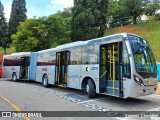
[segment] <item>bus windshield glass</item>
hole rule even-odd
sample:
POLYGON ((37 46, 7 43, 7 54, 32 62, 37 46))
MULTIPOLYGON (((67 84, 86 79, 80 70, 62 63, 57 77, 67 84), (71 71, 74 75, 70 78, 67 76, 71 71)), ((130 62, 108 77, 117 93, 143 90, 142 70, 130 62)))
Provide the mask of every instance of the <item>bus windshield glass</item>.
POLYGON ((130 40, 129 38, 133 54, 135 65, 137 73, 155 73, 156 71, 156 64, 154 56, 152 51, 147 41, 139 37, 132 37, 130 40))

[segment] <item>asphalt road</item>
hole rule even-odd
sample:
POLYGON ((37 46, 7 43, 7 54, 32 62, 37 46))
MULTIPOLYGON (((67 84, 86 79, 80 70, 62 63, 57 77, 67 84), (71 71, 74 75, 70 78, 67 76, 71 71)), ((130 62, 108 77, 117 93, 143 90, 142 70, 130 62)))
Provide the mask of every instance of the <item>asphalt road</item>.
MULTIPOLYGON (((112 97, 111 96, 99 95, 94 99, 89 99, 86 95, 81 93, 81 91, 67 88, 62 88, 55 86, 50 86, 49 88, 45 88, 39 83, 25 81, 13 82, 11 80, 3 78, 0 78, 0 111, 160 111, 160 96, 158 95, 152 95, 135 98, 124 99, 112 97)), ((16 119, 14 120, 20 119, 31 120, 38 119, 36 120, 43 119, 53 119, 53 118, 42 118, 24 117, 22 115, 22 118, 0 118, 1 119, 16 119)), ((101 119, 99 120, 110 119, 112 120, 117 119, 123 119, 119 117, 109 118, 111 117, 95 117, 92 119, 101 119)), ((72 119, 76 120, 91 119, 88 117, 80 117, 82 118, 76 117, 68 118, 70 117, 68 117, 64 119, 72 120, 72 119)), ((63 115, 66 113, 61 112, 57 114, 59 114, 63 117, 54 117, 54 118, 59 120, 60 119, 64 120, 63 115)), ((160 118, 148 117, 148 119, 158 119, 160 120, 160 118)), ((126 118, 124 119, 129 119, 131 120, 133 118, 126 118)), ((73 117, 76 114, 74 113, 73 113, 73 117)))

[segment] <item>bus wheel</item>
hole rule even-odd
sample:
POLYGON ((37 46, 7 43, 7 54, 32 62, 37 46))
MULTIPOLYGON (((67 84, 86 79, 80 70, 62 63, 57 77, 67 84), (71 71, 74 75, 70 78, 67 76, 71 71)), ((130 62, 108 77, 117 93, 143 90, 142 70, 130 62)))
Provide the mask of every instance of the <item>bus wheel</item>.
POLYGON ((95 87, 93 81, 90 79, 89 78, 86 86, 86 88, 87 94, 89 98, 95 98, 96 94, 95 87))
POLYGON ((44 87, 48 87, 48 79, 47 75, 44 75, 43 80, 43 85, 44 87))
POLYGON ((15 83, 17 81, 17 77, 16 73, 13 73, 12 75, 12 79, 15 83))

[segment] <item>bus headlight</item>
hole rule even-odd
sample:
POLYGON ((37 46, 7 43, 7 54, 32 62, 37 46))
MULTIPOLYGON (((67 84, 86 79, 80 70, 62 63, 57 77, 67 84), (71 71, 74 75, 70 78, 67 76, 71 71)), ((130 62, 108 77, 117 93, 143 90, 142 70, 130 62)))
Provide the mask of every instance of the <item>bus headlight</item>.
POLYGON ((143 82, 140 78, 135 75, 134 76, 134 81, 140 85, 141 86, 143 86, 143 82))

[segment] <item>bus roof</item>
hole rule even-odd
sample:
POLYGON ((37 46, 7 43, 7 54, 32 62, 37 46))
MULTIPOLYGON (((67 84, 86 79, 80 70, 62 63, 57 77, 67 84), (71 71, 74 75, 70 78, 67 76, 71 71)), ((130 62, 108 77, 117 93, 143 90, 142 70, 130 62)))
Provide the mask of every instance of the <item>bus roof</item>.
MULTIPOLYGON (((63 49, 75 47, 85 45, 89 45, 98 43, 104 41, 109 41, 113 39, 120 38, 124 38, 130 35, 133 36, 141 37, 139 36, 134 34, 128 33, 120 33, 112 35, 102 37, 89 40, 85 41, 81 41, 73 42, 57 46, 58 47, 39 51, 37 52, 40 53, 52 51, 59 51, 63 49)), ((17 56, 22 55, 29 55, 32 53, 30 52, 22 52, 18 53, 14 53, 10 55, 19 55, 17 56)))
POLYGON ((13 53, 9 55, 4 55, 4 57, 15 56, 27 56, 31 55, 31 52, 20 52, 18 53, 13 53))
POLYGON ((56 48, 53 48, 45 50, 39 51, 41 54, 41 52, 54 51, 54 50, 57 51, 63 50, 63 49, 75 47, 84 45, 95 44, 102 41, 107 41, 118 38, 124 38, 128 36, 129 35, 140 37, 140 36, 134 34, 126 33, 120 33, 112 35, 102 37, 89 40, 85 41, 81 41, 73 42, 57 46, 56 48))
POLYGON ((83 41, 78 41, 65 44, 59 45, 57 47, 49 49, 39 51, 37 52, 43 53, 44 52, 55 51, 64 49, 69 48, 80 46, 84 45, 91 44, 94 42, 103 41, 101 40, 107 41, 118 38, 124 38, 128 36, 128 35, 140 37, 141 36, 135 35, 137 34, 125 33, 119 33, 117 34, 111 35, 102 37, 89 40, 83 41))
POLYGON ((38 53, 48 52, 56 50, 55 48, 50 48, 52 49, 49 49, 38 51, 38 53))
POLYGON ((90 42, 104 40, 102 39, 108 40, 106 39, 110 40, 110 38, 119 37, 127 37, 127 33, 118 33, 120 34, 116 34, 112 35, 99 38, 97 38, 85 41, 79 41, 65 44, 57 46, 56 49, 58 50, 68 48, 74 47, 78 46, 85 45, 89 44, 90 42))
POLYGON ((28 55, 32 53, 30 52, 20 52, 16 53, 12 53, 11 55, 28 55))
POLYGON ((56 47, 57 50, 62 49, 64 49, 70 47, 74 47, 84 45, 88 42, 86 41, 78 41, 76 42, 69 43, 61 45, 60 45, 56 47))

